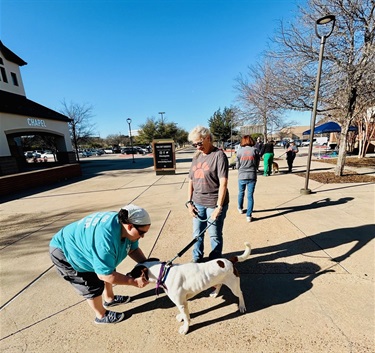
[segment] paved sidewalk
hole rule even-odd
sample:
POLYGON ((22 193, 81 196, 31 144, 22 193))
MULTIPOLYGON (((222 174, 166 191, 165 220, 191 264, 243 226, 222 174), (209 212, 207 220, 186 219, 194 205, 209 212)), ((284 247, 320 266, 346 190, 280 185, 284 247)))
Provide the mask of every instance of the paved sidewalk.
MULTIPOLYGON (((1 276, 0 347, 1 352, 82 352, 136 352, 140 353, 183 352, 348 352, 355 353, 374 352, 374 234, 374 184, 321 184, 310 180, 311 195, 300 195, 300 189, 304 187, 304 179, 293 174, 280 173, 269 177, 259 176, 255 192, 254 222, 247 224, 245 216, 237 213, 237 170, 230 170, 229 185, 231 201, 224 229, 224 256, 242 253, 245 241, 250 241, 253 250, 250 260, 238 265, 247 311, 243 316, 237 312, 237 299, 225 287, 218 298, 209 298, 205 292, 190 301, 191 329, 185 337, 178 333, 179 324, 175 319, 178 310, 163 293, 157 298, 152 283, 142 290, 120 286, 115 288, 116 294, 130 294, 133 301, 117 309, 126 311, 128 319, 116 325, 94 326, 92 312, 71 287, 59 278, 51 267, 48 251, 48 243, 53 234, 64 225, 97 210, 118 210, 123 204, 134 203, 147 208, 152 218, 151 232, 140 242, 145 254, 169 260, 190 242, 192 225, 184 205, 187 193, 187 176, 192 154, 182 151, 177 154, 176 175, 156 176, 149 157, 137 157, 135 164, 129 158, 118 159, 116 168, 107 160, 101 160, 101 171, 85 162, 83 179, 31 193, 16 196, 0 205, 1 276)), ((306 157, 296 157, 295 171, 305 171, 306 157)), ((118 267, 120 271, 127 272, 135 265, 129 258, 118 267)), ((312 170, 325 169, 333 166, 313 161, 312 170)), ((189 249, 176 263, 189 262, 192 256, 189 249)), ((286 170, 286 160, 278 160, 281 170, 286 170)))

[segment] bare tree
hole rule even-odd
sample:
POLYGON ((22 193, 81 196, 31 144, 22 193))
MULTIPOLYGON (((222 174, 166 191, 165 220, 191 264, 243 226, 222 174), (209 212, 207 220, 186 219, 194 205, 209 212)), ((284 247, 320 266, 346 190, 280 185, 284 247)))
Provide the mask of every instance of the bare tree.
POLYGON ((253 125, 263 125, 263 133, 265 142, 268 134, 286 127, 294 122, 286 122, 282 115, 282 107, 275 98, 278 91, 274 74, 275 70, 271 61, 267 60, 262 64, 258 64, 249 67, 249 71, 246 75, 240 74, 236 79, 236 83, 235 88, 238 93, 237 99, 241 106, 240 111, 241 119, 243 123, 249 123, 253 125))
POLYGON ((281 25, 279 34, 274 41, 279 45, 269 55, 278 59, 277 73, 279 89, 277 95, 279 104, 288 109, 308 110, 312 107, 314 87, 318 60, 319 43, 314 33, 315 20, 328 14, 336 15, 336 25, 333 33, 326 42, 323 63, 318 114, 330 114, 341 126, 339 154, 335 172, 338 176, 342 175, 345 163, 347 139, 349 128, 356 118, 363 115, 365 110, 375 105, 375 50, 374 46, 375 0, 309 0, 308 5, 300 9, 299 20, 287 28, 281 25))
POLYGON ((372 138, 375 134, 375 106, 367 110, 363 115, 358 117, 356 125, 358 126, 358 157, 361 158, 365 157, 366 153, 368 149, 372 138))
POLYGON ((71 119, 69 123, 71 136, 76 153, 77 160, 79 160, 78 149, 79 151, 79 145, 88 141, 88 140, 94 133, 95 125, 91 121, 93 114, 93 106, 85 104, 82 105, 77 103, 71 102, 68 104, 64 99, 62 102, 62 109, 59 111, 71 119))

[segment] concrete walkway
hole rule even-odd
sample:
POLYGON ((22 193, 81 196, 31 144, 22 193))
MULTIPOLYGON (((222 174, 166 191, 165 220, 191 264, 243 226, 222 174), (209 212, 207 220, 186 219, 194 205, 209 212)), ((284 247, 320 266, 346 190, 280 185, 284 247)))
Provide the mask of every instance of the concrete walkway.
MULTIPOLYGON (((177 309, 164 293, 157 297, 152 284, 142 289, 117 286, 115 293, 132 295, 132 302, 117 309, 126 311, 128 319, 118 325, 98 326, 93 324, 93 314, 84 301, 52 270, 48 252, 48 243, 55 232, 65 225, 97 210, 118 210, 123 204, 134 203, 147 208, 153 220, 151 230, 140 244, 145 253, 168 261, 190 242, 192 225, 184 205, 187 193, 187 175, 193 154, 181 150, 177 155, 176 175, 155 176, 150 157, 137 156, 134 164, 130 158, 113 156, 100 160, 99 167, 88 160, 83 163, 84 177, 79 180, 14 196, 0 204, 1 277, 0 348, 1 352, 83 352, 136 352, 140 353, 177 352, 318 352, 356 353, 374 352, 374 184, 321 184, 310 180, 311 195, 300 195, 305 180, 293 174, 280 173, 269 177, 260 176, 256 185, 254 221, 247 224, 245 216, 237 213, 237 170, 230 170, 229 185, 231 200, 224 230, 224 257, 242 253, 245 240, 251 243, 253 251, 248 261, 237 266, 241 274, 241 284, 248 311, 243 316, 237 312, 237 299, 224 287, 219 298, 213 299, 202 293, 189 302, 192 322, 190 332, 185 336, 178 335, 177 309)), ((296 157, 295 171, 305 171, 306 157, 296 157)), ((330 169, 334 166, 313 161, 312 171, 330 169)), ((134 264, 129 258, 119 266, 119 271, 129 272, 134 264)), ((189 251, 175 263, 189 262, 192 257, 189 251)), ((279 160, 281 171, 286 170, 286 160, 279 160)))

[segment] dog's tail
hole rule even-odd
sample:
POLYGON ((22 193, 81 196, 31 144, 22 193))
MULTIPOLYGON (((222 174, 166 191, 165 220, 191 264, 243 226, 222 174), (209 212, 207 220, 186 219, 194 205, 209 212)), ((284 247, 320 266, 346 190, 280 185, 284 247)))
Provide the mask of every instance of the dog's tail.
POLYGON ((251 246, 249 242, 245 242, 245 250, 243 254, 230 259, 231 262, 234 263, 238 262, 242 262, 248 259, 251 253, 251 246))

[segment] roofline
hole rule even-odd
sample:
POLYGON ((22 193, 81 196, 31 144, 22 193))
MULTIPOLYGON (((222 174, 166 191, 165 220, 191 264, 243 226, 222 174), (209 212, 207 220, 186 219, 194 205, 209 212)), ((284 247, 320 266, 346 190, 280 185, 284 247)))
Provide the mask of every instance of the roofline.
POLYGON ((27 65, 27 63, 4 45, 0 39, 0 50, 4 57, 9 61, 21 66, 27 65))
POLYGON ((33 101, 28 99, 24 96, 1 90, 0 91, 0 113, 7 113, 30 117, 41 118, 60 121, 67 122, 73 121, 70 118, 58 112, 33 101))

